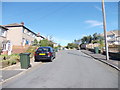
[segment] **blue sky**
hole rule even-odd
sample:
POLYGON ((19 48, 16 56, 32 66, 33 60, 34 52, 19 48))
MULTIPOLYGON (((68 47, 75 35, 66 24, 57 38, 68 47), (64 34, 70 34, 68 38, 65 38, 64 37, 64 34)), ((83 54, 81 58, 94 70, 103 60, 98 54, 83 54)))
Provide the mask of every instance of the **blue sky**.
MULTIPOLYGON (((4 25, 14 23, 19 23, 24 22, 26 27, 27 27, 31 30, 37 33, 39 32, 41 35, 46 36, 52 36, 53 41, 61 44, 62 45, 66 45, 71 42, 75 39, 79 39, 83 37, 85 35, 91 35, 96 32, 99 33, 103 33, 103 29, 102 20, 103 20, 102 16, 101 3, 99 2, 15 2, 3 2, 2 5, 2 25, 4 25)), ((118 3, 116 2, 107 2, 106 1, 105 6, 107 21, 107 31, 118 29, 118 3)))

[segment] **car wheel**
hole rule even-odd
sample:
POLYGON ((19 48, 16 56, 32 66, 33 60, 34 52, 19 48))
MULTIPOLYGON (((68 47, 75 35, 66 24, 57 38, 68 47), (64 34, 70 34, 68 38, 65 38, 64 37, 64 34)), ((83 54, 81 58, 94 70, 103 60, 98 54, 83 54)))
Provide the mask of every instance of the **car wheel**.
POLYGON ((37 62, 40 61, 36 59, 33 61, 37 62))
POLYGON ((52 58, 50 58, 49 61, 52 62, 52 58))

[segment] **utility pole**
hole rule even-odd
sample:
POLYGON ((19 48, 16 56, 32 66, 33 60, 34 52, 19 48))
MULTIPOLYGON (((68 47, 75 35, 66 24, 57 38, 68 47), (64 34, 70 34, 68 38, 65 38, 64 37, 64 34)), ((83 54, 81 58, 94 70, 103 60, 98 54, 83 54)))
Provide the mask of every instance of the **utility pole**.
POLYGON ((110 60, 109 59, 108 46, 107 39, 106 26, 106 20, 105 9, 103 8, 105 8, 104 4, 104 0, 102 0, 102 8, 103 20, 104 33, 105 42, 105 46, 106 56, 106 60, 110 60))

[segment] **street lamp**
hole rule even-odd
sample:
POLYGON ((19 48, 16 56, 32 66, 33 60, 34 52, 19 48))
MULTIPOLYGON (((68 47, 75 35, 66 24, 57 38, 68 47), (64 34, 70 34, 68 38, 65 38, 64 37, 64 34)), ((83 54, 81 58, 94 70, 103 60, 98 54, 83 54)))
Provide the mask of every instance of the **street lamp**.
POLYGON ((106 56, 106 60, 110 60, 109 59, 108 46, 107 40, 106 27, 106 18, 104 6, 104 0, 102 0, 102 8, 103 20, 104 33, 105 42, 105 46, 106 56))

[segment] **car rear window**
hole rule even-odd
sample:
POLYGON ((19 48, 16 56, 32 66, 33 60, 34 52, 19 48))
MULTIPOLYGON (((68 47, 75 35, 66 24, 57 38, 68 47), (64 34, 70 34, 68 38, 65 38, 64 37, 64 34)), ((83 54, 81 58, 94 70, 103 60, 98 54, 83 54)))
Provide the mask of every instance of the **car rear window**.
POLYGON ((49 52, 51 50, 48 48, 38 48, 38 50, 36 51, 43 52, 49 52))

